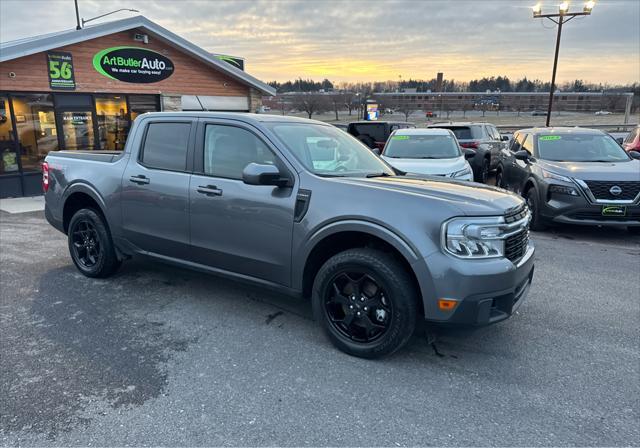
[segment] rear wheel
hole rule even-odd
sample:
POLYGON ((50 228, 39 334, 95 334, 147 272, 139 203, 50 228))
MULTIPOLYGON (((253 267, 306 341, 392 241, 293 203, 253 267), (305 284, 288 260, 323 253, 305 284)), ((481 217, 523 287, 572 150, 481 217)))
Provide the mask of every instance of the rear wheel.
POLYGON ((530 225, 530 229, 540 231, 545 230, 547 226, 544 223, 540 215, 539 208, 539 196, 537 188, 532 185, 527 191, 525 195, 525 199, 529 208, 532 217, 530 225))
POLYGON ((121 264, 116 255, 111 236, 102 216, 94 210, 89 208, 77 211, 70 220, 68 231, 68 244, 71 257, 78 270, 85 276, 103 278, 112 275, 121 264))
POLYGON ((328 337, 337 348, 351 355, 366 358, 375 358, 390 354, 401 348, 408 342, 414 331, 417 317, 417 296, 412 279, 400 263, 389 254, 376 250, 363 248, 347 250, 332 257, 321 267, 316 276, 313 289, 313 304, 314 314, 328 337))
POLYGON ((479 171, 476 174, 476 182, 484 183, 486 184, 489 176, 490 166, 490 160, 487 158, 483 158, 482 164, 479 171))

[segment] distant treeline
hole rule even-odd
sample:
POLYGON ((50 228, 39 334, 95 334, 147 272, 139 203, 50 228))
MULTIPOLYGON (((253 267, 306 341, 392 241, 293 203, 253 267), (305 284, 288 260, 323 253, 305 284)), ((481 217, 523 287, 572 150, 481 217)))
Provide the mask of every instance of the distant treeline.
MULTIPOLYGON (((278 93, 291 92, 317 92, 321 90, 327 91, 335 89, 356 92, 388 92, 401 91, 405 89, 415 89, 419 92, 436 91, 436 79, 424 80, 411 79, 407 80, 361 83, 333 83, 327 79, 319 82, 309 79, 300 79, 281 83, 274 81, 269 83, 278 93)), ((517 80, 511 80, 505 76, 492 77, 494 76, 463 82, 452 80, 444 80, 442 90, 446 92, 484 92, 488 91, 515 92, 526 92, 549 91, 551 83, 538 80, 531 80, 525 77, 517 80)), ((635 83, 623 85, 614 85, 598 83, 591 83, 581 80, 574 81, 558 85, 558 88, 564 91, 581 92, 597 92, 601 91, 616 92, 633 92, 636 96, 640 96, 640 83, 635 83)))

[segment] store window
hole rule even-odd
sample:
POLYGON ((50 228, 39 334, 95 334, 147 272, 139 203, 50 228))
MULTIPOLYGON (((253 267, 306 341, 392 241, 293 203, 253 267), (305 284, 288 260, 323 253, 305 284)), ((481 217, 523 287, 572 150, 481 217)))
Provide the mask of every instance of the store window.
POLYGON ((159 104, 159 100, 157 96, 147 95, 129 95, 130 117, 132 121, 138 116, 143 113, 159 111, 160 109, 159 104))
POLYGON ((23 171, 40 171, 42 162, 49 151, 59 150, 52 96, 48 94, 22 94, 20 95, 12 95, 12 99, 15 121, 18 137, 18 151, 23 171))
POLYGON ((5 96, 0 96, 0 174, 9 174, 18 171, 19 167, 16 151, 16 143, 10 111, 8 98, 5 96))
POLYGON ((95 102, 100 148, 104 150, 120 151, 124 148, 130 125, 127 110, 127 103, 124 96, 107 96, 109 97, 96 96, 95 102))

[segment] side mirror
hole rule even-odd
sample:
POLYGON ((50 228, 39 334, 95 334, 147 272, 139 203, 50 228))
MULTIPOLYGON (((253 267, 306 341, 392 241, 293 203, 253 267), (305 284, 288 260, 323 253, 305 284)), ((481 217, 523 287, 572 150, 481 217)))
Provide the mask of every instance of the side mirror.
POLYGON ((640 152, 632 150, 627 153, 629 154, 631 158, 638 160, 640 160, 640 152))
POLYGON ((524 150, 521 150, 514 153, 514 157, 518 160, 527 161, 530 159, 530 155, 528 151, 524 150))
POLYGON ((242 178, 244 183, 250 185, 269 185, 281 187, 289 186, 290 182, 288 178, 282 176, 279 169, 275 165, 251 163, 243 169, 242 178))
POLYGON ((501 137, 501 141, 509 141, 509 137, 506 135, 502 135, 501 137))
POLYGON ((463 148, 464 154, 465 159, 471 159, 475 157, 476 153, 476 151, 472 149, 467 148, 463 148))
POLYGON ((371 149, 372 153, 373 153, 377 156, 380 156, 381 152, 379 148, 376 147, 371 149))

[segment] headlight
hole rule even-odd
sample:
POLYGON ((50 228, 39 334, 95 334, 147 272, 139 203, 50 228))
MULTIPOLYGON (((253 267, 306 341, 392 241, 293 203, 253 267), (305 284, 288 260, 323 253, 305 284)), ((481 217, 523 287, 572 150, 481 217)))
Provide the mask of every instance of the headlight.
POLYGON ((528 211, 524 218, 514 223, 506 224, 503 217, 454 218, 444 223, 442 233, 442 246, 447 253, 460 258, 476 259, 504 257, 504 239, 526 229, 530 219, 528 211))
POLYGON ((543 170, 542 171, 543 177, 547 179, 552 179, 560 181, 572 183, 571 179, 565 176, 560 175, 549 171, 543 170))
POLYGON ((467 176, 471 174, 471 169, 468 167, 467 167, 463 169, 452 173, 450 175, 451 178, 456 178, 463 177, 467 176))

